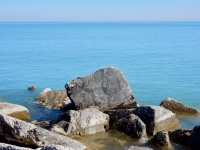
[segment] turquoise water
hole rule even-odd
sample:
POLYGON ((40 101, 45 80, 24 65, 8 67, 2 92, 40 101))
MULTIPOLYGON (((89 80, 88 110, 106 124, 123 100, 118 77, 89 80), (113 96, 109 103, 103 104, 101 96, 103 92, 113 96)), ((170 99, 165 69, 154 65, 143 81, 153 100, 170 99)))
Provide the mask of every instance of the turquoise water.
MULTIPOLYGON (((34 100, 35 96, 41 92, 44 88, 48 87, 52 89, 63 89, 66 83, 79 76, 85 76, 105 66, 113 66, 119 68, 124 74, 129 83, 139 105, 159 105, 161 101, 167 97, 171 97, 178 100, 182 103, 200 110, 200 22, 157 22, 119 23, 114 23, 0 23, 0 101, 22 104, 30 109, 31 113, 31 120, 46 120, 57 115, 61 110, 45 108, 37 105, 34 100), (35 85, 39 88, 32 93, 26 89, 31 85, 35 85)), ((182 127, 191 128, 200 123, 200 116, 193 119, 180 117, 182 122, 182 127)))

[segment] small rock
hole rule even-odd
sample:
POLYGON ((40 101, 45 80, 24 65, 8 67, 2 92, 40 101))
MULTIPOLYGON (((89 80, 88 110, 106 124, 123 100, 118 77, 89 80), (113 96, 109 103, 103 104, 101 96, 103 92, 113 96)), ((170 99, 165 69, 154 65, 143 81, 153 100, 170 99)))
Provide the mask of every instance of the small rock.
POLYGON ((126 150, 153 150, 153 149, 146 147, 142 147, 134 146, 130 146, 130 147, 123 149, 126 150))
POLYGON ((169 139, 168 132, 164 131, 160 131, 156 133, 150 141, 150 143, 151 143, 160 148, 164 149, 168 149, 168 150, 172 149, 172 147, 171 143, 169 139))
POLYGON ((32 86, 28 87, 28 90, 36 90, 38 88, 35 86, 32 86))
POLYGON ((128 135, 133 138, 139 140, 144 137, 146 136, 146 126, 139 117, 133 114, 129 114, 129 115, 119 120, 113 125, 114 129, 118 130, 118 131, 122 132, 127 135, 128 135))
POLYGON ((169 110, 176 114, 187 115, 195 115, 200 113, 195 109, 188 107, 175 100, 171 98, 167 98, 161 102, 160 106, 164 107, 164 108, 169 110))

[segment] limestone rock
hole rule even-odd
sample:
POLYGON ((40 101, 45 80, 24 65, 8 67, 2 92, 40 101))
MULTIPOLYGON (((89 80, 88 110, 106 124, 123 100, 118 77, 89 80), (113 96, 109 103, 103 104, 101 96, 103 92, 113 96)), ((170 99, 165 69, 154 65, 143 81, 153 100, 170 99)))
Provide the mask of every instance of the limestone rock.
POLYGON ((151 143, 158 147, 162 149, 168 149, 168 150, 172 149, 172 147, 169 137, 168 132, 164 131, 160 131, 156 133, 150 141, 150 143, 151 143))
POLYGON ((25 107, 20 105, 3 102, 0 102, 0 114, 4 114, 21 120, 26 120, 30 119, 30 114, 29 110, 25 107))
POLYGON ((4 115, 0 114, 0 135, 3 135, 7 140, 7 141, 21 144, 29 146, 40 147, 51 145, 53 144, 58 145, 67 146, 73 149, 80 150, 86 149, 86 147, 77 141, 71 139, 65 136, 63 136, 36 126, 32 124, 4 115))
POLYGON ((35 86, 32 86, 28 87, 28 90, 36 90, 38 88, 35 86))
POLYGON ((114 122, 113 128, 117 130, 124 133, 124 134, 128 135, 133 138, 139 140, 143 137, 147 136, 146 135, 146 126, 139 117, 133 114, 131 114, 119 120, 115 123, 114 122))
POLYGON ((146 125, 147 133, 151 135, 152 135, 158 131, 165 130, 167 130, 175 127, 178 123, 179 122, 175 114, 168 110, 160 106, 143 106, 136 108, 133 110, 133 114, 137 115, 146 125))
POLYGON ((0 150, 34 150, 30 148, 21 147, 13 145, 2 143, 0 143, 0 150))
POLYGON ((175 100, 171 98, 167 98, 161 102, 160 106, 164 107, 164 108, 169 110, 176 114, 187 115, 192 115, 199 114, 199 112, 195 109, 188 107, 175 100))
POLYGON ((124 149, 127 150, 153 150, 153 149, 146 147, 141 147, 135 146, 131 146, 129 147, 124 149))
MULTIPOLYGON (((61 121, 65 121, 75 125, 76 129, 76 135, 86 135, 93 134, 97 132, 101 132, 105 131, 105 127, 108 127, 109 121, 109 117, 108 115, 101 112, 98 109, 94 108, 88 108, 86 109, 77 111, 73 110, 70 110, 64 113, 57 117, 53 123, 54 124, 56 124, 60 122, 61 121)), ((68 132, 67 130, 66 132, 68 132)))
POLYGON ((66 104, 65 103, 65 102, 67 98, 67 94, 65 90, 61 90, 49 91, 49 89, 46 89, 36 97, 36 100, 41 104, 45 106, 49 106, 59 108, 64 108, 66 104))
POLYGON ((75 150, 71 148, 66 146, 58 145, 50 145, 40 148, 36 149, 38 150, 75 150))
POLYGON ((98 70, 92 74, 88 76, 84 77, 79 77, 66 84, 65 86, 68 95, 71 100, 75 105, 76 109, 82 109, 92 107, 94 107, 102 111, 105 111, 111 109, 133 108, 137 107, 137 104, 135 100, 132 92, 122 72, 116 68, 112 67, 107 67, 98 70))
POLYGON ((115 110, 110 110, 103 112, 109 115, 109 125, 110 127, 114 125, 113 124, 122 118, 128 116, 126 115, 132 114, 133 109, 119 109, 115 110))

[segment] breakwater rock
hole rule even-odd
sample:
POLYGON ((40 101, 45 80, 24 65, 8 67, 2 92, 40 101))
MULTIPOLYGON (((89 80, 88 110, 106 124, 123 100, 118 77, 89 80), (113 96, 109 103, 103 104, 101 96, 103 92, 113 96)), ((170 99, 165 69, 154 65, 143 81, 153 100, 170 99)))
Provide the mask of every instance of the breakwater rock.
POLYGON ((1 135, 9 142, 20 143, 18 144, 34 147, 41 147, 51 145, 53 144, 58 145, 67 146, 73 149, 79 150, 83 150, 87 148, 79 142, 71 139, 67 137, 57 134, 36 126, 32 124, 10 117, 9 116, 0 114, 0 135, 1 135))
POLYGON ((195 109, 188 107, 182 104, 176 100, 175 100, 171 98, 167 98, 161 102, 160 106, 164 107, 164 108, 169 110, 176 114, 185 115, 195 115, 200 113, 195 109))
POLYGON ((84 77, 79 77, 71 81, 65 85, 66 90, 68 95, 70 99, 74 104, 77 110, 78 109, 82 109, 91 107, 95 107, 101 111, 105 111, 111 109, 133 108, 137 107, 137 103, 131 90, 122 72, 116 68, 112 67, 107 67, 98 70, 92 74, 88 76, 84 77))
POLYGON ((29 110, 25 107, 20 105, 3 102, 0 102, 0 114, 4 114, 21 120, 26 120, 30 119, 30 114, 29 110))

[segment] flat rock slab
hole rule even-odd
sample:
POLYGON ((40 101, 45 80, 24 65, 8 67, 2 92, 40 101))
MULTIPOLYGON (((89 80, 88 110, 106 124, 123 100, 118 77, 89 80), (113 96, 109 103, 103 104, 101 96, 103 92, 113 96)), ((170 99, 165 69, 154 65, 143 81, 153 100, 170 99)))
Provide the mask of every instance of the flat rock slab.
POLYGON ((164 107, 164 108, 169 110, 176 114, 185 115, 195 115, 200 113, 195 109, 188 107, 182 104, 176 100, 175 100, 171 98, 167 98, 161 102, 160 106, 164 107))
POLYGON ((178 123, 179 122, 175 114, 168 110, 160 106, 140 106, 142 107, 135 108, 132 112, 140 118, 146 125, 147 133, 151 135, 155 134, 157 132, 162 130, 166 130, 174 128, 178 123))
POLYGON ((99 132, 103 132, 105 131, 105 127, 109 126, 109 117, 108 115, 103 113, 97 109, 95 108, 86 108, 88 109, 78 110, 80 111, 70 110, 58 116, 53 123, 54 124, 58 124, 58 125, 54 125, 51 130, 55 132, 58 128, 59 123, 62 121, 64 121, 68 122, 68 125, 64 122, 60 125, 60 127, 64 127, 63 129, 66 133, 64 134, 69 134, 69 131, 67 130, 70 130, 77 135, 88 135, 93 134, 99 132), (67 125, 67 127, 66 129, 65 127, 67 125), (64 123, 64 126, 62 124, 64 123), (74 126, 76 127, 71 127, 74 126), (76 131, 73 130, 75 129, 76 131))
POLYGON ((3 102, 0 102, 0 114, 4 114, 21 120, 26 120, 30 119, 30 114, 29 110, 25 107, 20 105, 3 102))
POLYGON ((3 135, 6 139, 7 141, 12 142, 18 143, 24 145, 38 147, 42 147, 54 144, 55 145, 60 145, 69 147, 73 149, 79 150, 83 150, 87 148, 79 142, 69 138, 68 137, 57 134, 36 126, 34 125, 21 120, 10 117, 9 116, 0 114, 0 135, 3 135))
POLYGON ((65 88, 66 88, 68 96, 75 105, 76 109, 82 109, 92 107, 94 107, 102 111, 104 111, 117 108, 117 109, 124 108, 133 108, 137 107, 137 104, 135 100, 132 92, 122 72, 116 68, 112 67, 108 67, 100 69, 99 70, 88 76, 84 77, 79 77, 66 84, 65 88))

